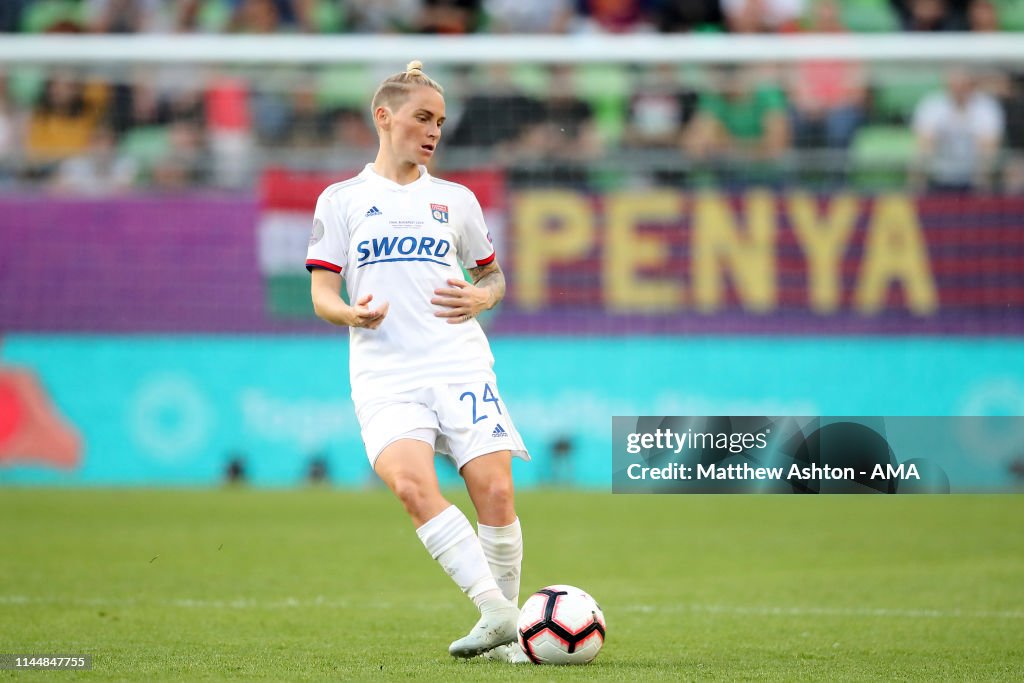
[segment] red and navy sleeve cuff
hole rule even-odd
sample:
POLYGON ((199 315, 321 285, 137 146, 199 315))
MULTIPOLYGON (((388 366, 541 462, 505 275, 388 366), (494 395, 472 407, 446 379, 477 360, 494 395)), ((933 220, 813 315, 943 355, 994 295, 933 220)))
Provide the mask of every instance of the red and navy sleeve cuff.
POLYGON ((492 252, 491 255, 481 260, 476 260, 477 267, 480 267, 488 265, 494 261, 496 257, 496 252, 492 252))
POLYGON ((325 261, 313 259, 308 259, 306 262, 306 269, 311 272, 316 268, 328 270, 335 273, 341 273, 342 267, 325 261))

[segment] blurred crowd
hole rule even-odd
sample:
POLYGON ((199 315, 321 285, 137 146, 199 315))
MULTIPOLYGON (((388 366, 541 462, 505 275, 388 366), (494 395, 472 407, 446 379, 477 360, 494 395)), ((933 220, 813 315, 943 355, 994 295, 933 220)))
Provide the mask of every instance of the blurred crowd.
MULTIPOLYGON (((3 0, 0 4, 0 32, 54 32, 126 33, 147 32, 266 33, 288 32, 333 33, 339 32, 459 34, 485 32, 495 33, 662 32, 702 31, 755 32, 793 32, 807 29, 817 0, 3 0)), ((1024 4, 1016 0, 845 0, 842 4, 845 21, 854 31, 991 31, 1024 29, 1024 4)))
MULTIPOLYGON (((854 184, 859 187, 1024 193, 1024 69, 864 64, 852 61, 815 60, 789 65, 500 65, 426 68, 447 87, 448 121, 437 163, 452 168, 502 164, 513 183, 606 187, 625 184, 854 184)), ((0 187, 32 185, 66 193, 97 194, 132 188, 249 187, 268 163, 327 170, 351 170, 373 158, 377 143, 366 100, 386 72, 369 65, 263 68, 258 71, 224 67, 117 67, 88 71, 71 67, 12 67, 0 72, 0 187)), ((995 30, 1004 24, 1004 3, 985 2, 857 0, 727 0, 704 2, 656 0, 432 2, 428 0, 183 0, 174 3, 157 0, 2 0, 0 28, 43 31, 458 31, 685 30, 849 32, 852 6, 872 7, 909 30, 995 30)))

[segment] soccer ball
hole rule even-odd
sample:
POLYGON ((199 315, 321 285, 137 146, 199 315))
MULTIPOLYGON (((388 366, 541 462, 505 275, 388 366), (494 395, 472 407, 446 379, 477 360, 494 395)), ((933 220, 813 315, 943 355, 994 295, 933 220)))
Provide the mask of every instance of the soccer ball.
POLYGON ((599 606, 591 596, 579 588, 567 585, 552 585, 537 591, 523 605, 518 622, 518 641, 527 656, 536 664, 582 664, 590 662, 596 657, 604 642, 606 630, 604 616, 599 606))

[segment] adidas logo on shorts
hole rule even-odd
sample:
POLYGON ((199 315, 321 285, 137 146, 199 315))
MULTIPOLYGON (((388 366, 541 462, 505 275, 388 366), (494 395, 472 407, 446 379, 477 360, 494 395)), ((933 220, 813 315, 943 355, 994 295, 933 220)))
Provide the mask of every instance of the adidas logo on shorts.
POLYGON ((507 432, 502 428, 500 424, 497 424, 495 428, 492 433, 492 438, 497 438, 507 436, 507 432))
POLYGON ((366 212, 365 217, 379 216, 384 214, 375 206, 373 206, 366 212))

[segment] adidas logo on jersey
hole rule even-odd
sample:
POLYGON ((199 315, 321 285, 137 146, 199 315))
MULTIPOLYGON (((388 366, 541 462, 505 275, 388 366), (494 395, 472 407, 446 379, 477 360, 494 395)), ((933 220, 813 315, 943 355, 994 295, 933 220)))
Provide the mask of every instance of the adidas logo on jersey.
POLYGON ((375 206, 373 206, 366 212, 365 217, 380 216, 384 214, 375 206))
POLYGON ((492 433, 492 438, 497 438, 507 436, 507 432, 502 428, 500 424, 497 424, 495 428, 492 433))

